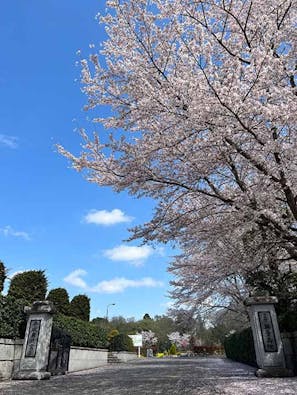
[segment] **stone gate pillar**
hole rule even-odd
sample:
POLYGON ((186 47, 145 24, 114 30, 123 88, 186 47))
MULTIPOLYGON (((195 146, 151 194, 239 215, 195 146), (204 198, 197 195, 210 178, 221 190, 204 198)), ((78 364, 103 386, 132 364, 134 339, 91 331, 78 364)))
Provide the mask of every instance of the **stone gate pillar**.
POLYGON ((285 358, 274 305, 278 302, 277 298, 272 296, 262 296, 258 297, 251 297, 247 299, 245 303, 248 307, 249 314, 253 336, 257 363, 259 368, 255 375, 261 377, 282 377, 291 376, 292 372, 286 368, 285 358))
POLYGON ((48 301, 38 301, 33 303, 31 307, 25 307, 25 311, 28 315, 25 337, 25 339, 20 362, 20 370, 15 374, 13 378, 22 380, 27 379, 36 379, 38 380, 50 378, 50 374, 47 370, 53 319, 54 308, 52 303, 48 301))

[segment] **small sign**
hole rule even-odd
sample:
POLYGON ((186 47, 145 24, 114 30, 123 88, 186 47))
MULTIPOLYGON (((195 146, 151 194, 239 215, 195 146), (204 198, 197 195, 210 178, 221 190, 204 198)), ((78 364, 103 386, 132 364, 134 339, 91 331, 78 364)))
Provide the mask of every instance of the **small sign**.
POLYGON ((35 357, 38 342, 41 320, 31 320, 30 323, 29 331, 26 348, 25 355, 25 357, 35 357))
POLYGON ((142 335, 140 334, 136 335, 130 335, 128 336, 132 339, 133 343, 133 346, 136 347, 141 347, 143 346, 142 341, 142 335))
POLYGON ((259 311, 258 314, 260 325, 262 336, 264 347, 265 352, 277 352, 277 345, 273 326, 270 312, 268 311, 259 311))

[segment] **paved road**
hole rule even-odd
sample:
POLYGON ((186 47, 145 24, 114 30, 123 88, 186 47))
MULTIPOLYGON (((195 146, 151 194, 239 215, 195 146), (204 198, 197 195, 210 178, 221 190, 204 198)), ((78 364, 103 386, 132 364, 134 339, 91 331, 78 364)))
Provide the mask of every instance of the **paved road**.
POLYGON ((264 395, 297 394, 297 378, 275 379, 259 379, 254 376, 254 369, 245 365, 218 358, 178 358, 174 359, 141 359, 126 364, 112 365, 92 370, 54 377, 47 381, 24 381, 0 382, 0 395, 63 395, 67 394, 84 395, 94 394, 101 395, 151 395, 155 394, 172 395, 255 395, 264 395))

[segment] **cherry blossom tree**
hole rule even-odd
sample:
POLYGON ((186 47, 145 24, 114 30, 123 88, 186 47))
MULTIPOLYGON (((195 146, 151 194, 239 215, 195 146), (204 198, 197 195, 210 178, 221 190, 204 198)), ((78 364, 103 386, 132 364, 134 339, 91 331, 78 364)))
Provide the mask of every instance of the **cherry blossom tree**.
POLYGON ((86 110, 95 110, 101 106, 110 106, 111 116, 104 118, 97 117, 93 121, 102 123, 109 133, 101 132, 90 138, 85 131, 80 131, 85 145, 81 155, 75 155, 60 147, 60 152, 70 159, 75 170, 87 170, 89 181, 105 186, 110 186, 117 192, 125 190, 137 197, 150 197, 156 200, 156 208, 152 220, 133 229, 133 238, 141 238, 145 241, 170 242, 176 243, 182 252, 171 265, 171 269, 177 276, 175 295, 181 302, 195 299, 195 294, 206 301, 211 295, 225 296, 232 288, 241 299, 248 290, 244 280, 247 274, 261 268, 268 268, 273 263, 275 270, 294 270, 297 254, 297 172, 296 115, 297 111, 296 84, 296 22, 297 6, 294 0, 205 0, 198 1, 176 0, 109 0, 107 14, 99 19, 105 24, 108 37, 100 53, 93 53, 88 60, 82 60, 82 77, 83 89, 88 99, 86 110))
POLYGON ((158 342, 158 338, 154 335, 156 334, 150 330, 148 331, 143 331, 141 332, 143 344, 143 346, 147 348, 151 347, 157 343, 158 342))
POLYGON ((189 346, 190 342, 190 339, 191 335, 187 334, 181 334, 178 332, 172 332, 172 333, 168 335, 168 339, 179 348, 181 349, 185 349, 189 346))

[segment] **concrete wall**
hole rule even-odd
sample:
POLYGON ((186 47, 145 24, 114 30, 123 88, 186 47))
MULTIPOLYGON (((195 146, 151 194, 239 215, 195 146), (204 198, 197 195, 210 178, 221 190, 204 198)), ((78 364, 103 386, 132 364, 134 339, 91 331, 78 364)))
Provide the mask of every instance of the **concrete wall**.
MULTIPOLYGON (((68 371, 71 372, 90 369, 102 366, 107 364, 108 350, 104 349, 97 349, 77 347, 72 346, 70 350, 69 365, 68 371)), ((0 338, 0 380, 7 380, 11 379, 13 372, 19 370, 20 359, 21 357, 24 340, 18 340, 4 339, 0 338)), ((127 362, 137 358, 136 353, 124 352, 114 352, 114 355, 122 362, 127 362)))
POLYGON ((69 365, 68 371, 71 372, 90 369, 102 366, 103 365, 107 365, 108 350, 104 349, 97 349, 77 347, 72 346, 70 350, 69 365))
POLYGON ((133 352, 125 352, 127 351, 114 352, 113 350, 112 354, 118 358, 121 362, 127 362, 134 359, 137 359, 137 354, 133 352))
POLYGON ((282 342, 283 344, 286 363, 287 368, 292 369, 297 376, 297 332, 291 332, 289 333, 281 333, 282 342))
POLYGON ((11 378, 14 371, 18 371, 23 345, 24 340, 18 340, 6 339, 0 338, 0 380, 6 380, 11 378))

